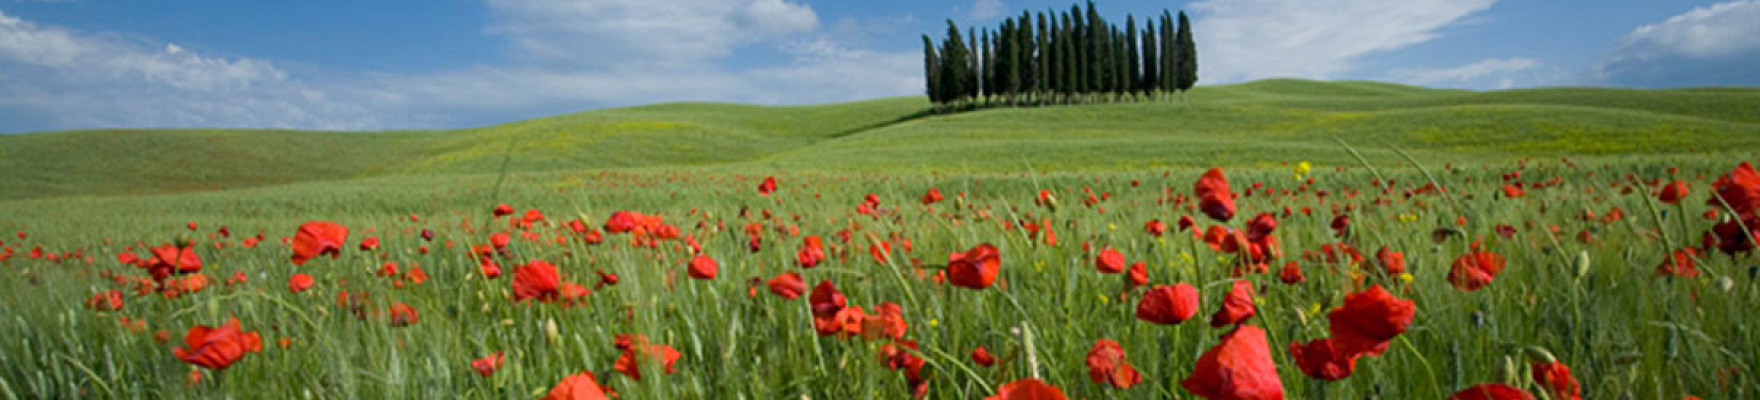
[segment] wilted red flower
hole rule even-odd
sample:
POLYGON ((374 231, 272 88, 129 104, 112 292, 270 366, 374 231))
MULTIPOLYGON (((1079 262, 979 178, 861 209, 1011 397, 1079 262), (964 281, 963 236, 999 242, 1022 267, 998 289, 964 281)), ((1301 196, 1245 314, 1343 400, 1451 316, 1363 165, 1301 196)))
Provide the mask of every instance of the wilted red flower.
POLYGON ((1700 271, 1696 267, 1697 250, 1692 247, 1687 247, 1674 252, 1655 268, 1655 276, 1673 276, 1687 278, 1697 277, 1701 275, 1700 271))
POLYGON ((1760 206, 1760 175, 1749 163, 1744 161, 1730 172, 1717 179, 1712 185, 1713 194, 1706 204, 1716 207, 1720 207, 1725 203, 1738 214, 1745 215, 1753 215, 1760 206))
POLYGON ((1000 256, 996 247, 988 243, 982 243, 964 253, 950 253, 947 271, 948 278, 954 285, 974 289, 983 289, 989 287, 995 280, 999 272, 1000 264, 1000 256))
POLYGON ((248 352, 262 352, 261 336, 256 332, 243 332, 238 319, 234 317, 218 328, 201 325, 191 327, 187 332, 184 340, 185 348, 173 348, 174 356, 187 363, 218 371, 223 370, 239 360, 248 352))
POLYGON ((403 327, 415 324, 419 321, 419 314, 414 308, 403 302, 394 302, 388 307, 388 312, 390 320, 390 325, 394 327, 403 327))
POLYGON ((718 263, 713 259, 705 255, 696 255, 689 263, 687 272, 690 277, 697 279, 712 279, 717 275, 718 269, 718 263))
POLYGON ((85 301, 86 307, 98 311, 114 311, 119 310, 124 306, 123 297, 123 293, 117 289, 112 289, 104 292, 96 293, 85 301))
POLYGON ((1505 268, 1505 261, 1503 257, 1495 253, 1475 250, 1454 260, 1448 279, 1457 289, 1469 292, 1477 291, 1492 282, 1493 278, 1505 268))
POLYGON ((542 400, 609 400, 605 388, 601 386, 590 371, 584 371, 567 377, 554 386, 542 400))
POLYGON ((1559 362, 1530 364, 1532 377, 1537 384, 1549 394, 1552 399, 1559 400, 1582 400, 1580 386, 1578 382, 1572 375, 1568 366, 1559 362))
POLYGON ((1088 366, 1090 379, 1097 383, 1102 383, 1119 388, 1127 388, 1141 382, 1142 378, 1139 372, 1125 360, 1126 353, 1117 342, 1109 339, 1101 339, 1095 343, 1086 357, 1086 365, 1088 366))
POLYGON ((1194 190, 1196 196, 1200 202, 1200 210, 1213 219, 1225 222, 1233 218, 1236 209, 1234 201, 1235 195, 1231 190, 1221 168, 1212 168, 1202 175, 1195 185, 1194 190))
POLYGON ((1353 353, 1339 347, 1334 339, 1318 339, 1306 343, 1292 342, 1289 349, 1291 355, 1300 369, 1307 375, 1316 379, 1331 381, 1347 378, 1354 372, 1355 363, 1361 353, 1353 353))
POLYGON ((482 358, 476 359, 471 362, 471 367, 482 376, 490 376, 505 363, 505 351, 497 351, 482 358))
POLYGON ((765 282, 771 292, 787 300, 794 300, 806 292, 806 287, 800 274, 795 272, 783 272, 765 282))
POLYGON ((1393 251, 1384 245, 1376 254, 1376 259, 1380 264, 1385 272, 1390 275, 1398 275, 1406 272, 1406 261, 1403 252, 1393 251))
POLYGON ((312 287, 315 283, 314 279, 308 274, 302 272, 300 273, 296 273, 289 278, 288 285, 290 292, 297 294, 302 292, 312 287))
POLYGON ((1675 180, 1664 186, 1658 195, 1658 200, 1664 203, 1671 204, 1676 204, 1688 195, 1689 191, 1687 183, 1681 180, 1675 180))
POLYGON ((921 200, 922 204, 929 205, 937 203, 943 200, 944 197, 938 188, 932 187, 926 191, 921 200))
POLYGON ((664 369, 666 374, 676 373, 675 364, 681 356, 680 352, 668 345, 662 344, 650 344, 645 336, 629 334, 621 334, 616 337, 617 347, 624 351, 615 362, 613 369, 635 380, 641 380, 640 364, 643 360, 659 363, 664 369))
POLYGON ((1253 302, 1254 287, 1251 281, 1245 280, 1236 280, 1233 284, 1230 292, 1225 296, 1222 307, 1211 317, 1211 325, 1215 327, 1221 327, 1240 323, 1256 314, 1256 307, 1253 302))
POLYGON ((1057 387, 1033 378, 1026 378, 1007 383, 998 387, 996 395, 984 398, 984 400, 1067 400, 1065 394, 1057 387))
POLYGON ((774 177, 767 176, 758 186, 757 189, 760 194, 767 197, 777 189, 777 183, 774 177))
POLYGON ((533 260, 527 264, 516 267, 511 285, 513 293, 513 301, 518 302, 535 298, 542 302, 549 302, 557 299, 561 278, 557 267, 543 260, 533 260))
POLYGON ((983 346, 979 346, 972 351, 970 356, 974 363, 981 366, 988 367, 993 366, 996 361, 995 357, 983 346))
POLYGON ((1199 295, 1197 290, 1189 284, 1182 283, 1171 286, 1157 286, 1145 293, 1136 310, 1136 317, 1144 321, 1160 324, 1177 324, 1189 319, 1195 315, 1199 307, 1199 295))
POLYGON ((341 248, 346 241, 349 232, 348 228, 336 223, 327 221, 311 221, 301 225, 293 239, 292 246, 294 253, 291 261, 296 265, 302 265, 308 260, 328 253, 333 258, 339 257, 341 248))
POLYGON ((1535 400, 1534 396, 1518 388, 1502 384, 1488 383, 1467 388, 1450 396, 1447 400, 1535 400))
POLYGON ((1415 303, 1410 300, 1396 298, 1378 285, 1372 285, 1368 290, 1346 295, 1343 305, 1328 313, 1329 327, 1338 346, 1347 353, 1364 352, 1380 356, 1385 350, 1388 342, 1408 329, 1415 316, 1415 303))
POLYGON ((1191 376, 1181 382, 1182 387, 1195 395, 1213 400, 1280 400, 1284 398, 1284 391, 1269 349, 1264 329, 1249 325, 1241 325, 1223 336, 1220 343, 1203 353, 1197 361, 1191 376))
POLYGON ((1115 249, 1108 247, 1101 251, 1095 262, 1096 268, 1100 273, 1116 273, 1123 272, 1126 265, 1126 261, 1123 255, 1115 249))

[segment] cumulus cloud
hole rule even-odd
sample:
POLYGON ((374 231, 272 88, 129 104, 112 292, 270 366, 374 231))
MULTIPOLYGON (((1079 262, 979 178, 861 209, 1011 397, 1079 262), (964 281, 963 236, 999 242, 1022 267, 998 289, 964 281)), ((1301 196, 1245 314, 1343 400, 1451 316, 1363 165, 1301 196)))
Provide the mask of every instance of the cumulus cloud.
POLYGON ((343 72, 305 69, 293 74, 265 60, 207 54, 176 43, 113 39, 111 35, 40 25, 0 13, 0 120, 0 132, 115 127, 267 127, 313 129, 433 128, 479 125, 588 109, 668 101, 721 101, 779 104, 839 101, 921 93, 923 84, 918 50, 882 51, 853 47, 844 33, 820 31, 818 14, 802 2, 782 0, 487 0, 492 20, 485 33, 505 39, 512 50, 509 59, 453 70, 416 74, 343 72), (730 61, 737 51, 766 50, 782 57, 753 67, 730 61))
POLYGON ((1760 22, 1760 1, 1744 0, 1721 3, 1694 9, 1661 22, 1638 27, 1623 38, 1619 46, 1596 67, 1595 75, 1602 83, 1639 86, 1689 86, 1760 85, 1760 50, 1760 22))
POLYGON ((1353 61, 1365 55, 1396 50, 1435 39, 1441 35, 1438 31, 1491 7, 1497 0, 1204 0, 1191 5, 1199 49, 1201 82, 1222 83, 1274 77, 1332 78, 1354 70, 1353 61))
POLYGON ((1533 70, 1542 66, 1542 62, 1529 58, 1519 58, 1488 59, 1469 64, 1454 67, 1427 69, 1412 69, 1396 70, 1390 73, 1387 78, 1392 81, 1424 86, 1445 86, 1482 88, 1491 87, 1502 89, 1514 86, 1516 81, 1512 75, 1533 70))

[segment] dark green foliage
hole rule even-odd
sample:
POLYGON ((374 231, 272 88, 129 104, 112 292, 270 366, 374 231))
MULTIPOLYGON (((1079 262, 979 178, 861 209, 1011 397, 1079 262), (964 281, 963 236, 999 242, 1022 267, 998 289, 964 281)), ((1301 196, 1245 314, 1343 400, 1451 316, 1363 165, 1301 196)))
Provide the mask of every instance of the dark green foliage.
POLYGON ((1155 93, 1188 90, 1196 81, 1195 45, 1183 11, 1176 26, 1174 14, 1165 10, 1160 16, 1146 19, 1140 29, 1136 17, 1128 14, 1122 27, 1104 19, 1095 2, 1088 0, 1085 7, 1075 4, 1065 11, 1023 12, 1017 17, 1005 18, 992 29, 961 28, 949 20, 948 36, 938 48, 925 36, 925 72, 931 101, 938 111, 954 111, 998 105, 1022 106, 1153 99, 1155 93))

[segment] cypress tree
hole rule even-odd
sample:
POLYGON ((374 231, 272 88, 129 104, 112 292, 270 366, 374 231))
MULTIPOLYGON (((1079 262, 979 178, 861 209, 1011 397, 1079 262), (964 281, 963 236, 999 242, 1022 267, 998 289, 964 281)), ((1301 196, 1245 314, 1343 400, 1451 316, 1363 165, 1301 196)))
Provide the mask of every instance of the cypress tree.
POLYGON ((1107 39, 1108 30, 1098 12, 1095 3, 1091 0, 1087 4, 1087 25, 1089 32, 1087 36, 1088 40, 1085 44, 1088 55, 1089 71, 1087 88, 1089 92, 1097 93, 1105 90, 1109 79, 1106 63, 1107 59, 1107 39))
POLYGON ((926 34, 922 36, 924 48, 924 65, 926 82, 926 92, 932 104, 939 107, 944 101, 944 92, 942 89, 940 80, 941 74, 941 67, 936 50, 931 38, 926 34))
POLYGON ((983 92, 982 81, 984 66, 982 58, 983 54, 983 47, 980 46, 979 37, 976 28, 972 27, 967 30, 968 34, 969 48, 968 46, 970 56, 968 57, 969 67, 965 77, 967 81, 967 89, 974 102, 981 101, 983 92))
POLYGON ((1142 72, 1140 66, 1140 54, 1137 47, 1138 39, 1135 20, 1133 16, 1127 14, 1127 18, 1125 44, 1128 50, 1126 53, 1126 66, 1128 70, 1128 80, 1125 91, 1134 94, 1141 89, 1142 72))
POLYGON ((1175 27, 1170 13, 1164 11, 1162 18, 1160 43, 1161 49, 1161 60, 1160 90, 1170 92, 1174 90, 1174 83, 1176 79, 1176 52, 1173 39, 1175 27))
POLYGON ((1142 75, 1140 89, 1145 96, 1152 96, 1157 89, 1159 74, 1160 57, 1157 51, 1159 47, 1156 26, 1152 18, 1147 18, 1141 41, 1142 55, 1142 75))
POLYGON ((1080 91, 1083 85, 1081 57, 1077 47, 1079 27, 1076 23, 1077 20, 1067 13, 1064 17, 1064 27, 1059 39, 1061 46, 1059 51, 1062 56, 1064 75, 1061 87, 1067 101, 1080 91))
POLYGON ((1033 94, 1043 98, 1046 92, 1051 92, 1051 57, 1052 53, 1051 38, 1051 26, 1045 24, 1045 12, 1038 12, 1038 43, 1037 64, 1032 70, 1037 73, 1038 78, 1033 79, 1033 94))
POLYGON ((941 49, 941 84, 944 100, 949 103, 958 101, 969 97, 971 92, 968 82, 969 69, 971 65, 970 54, 962 37, 960 28, 951 20, 947 20, 948 28, 947 36, 941 49))
POLYGON ((1198 80, 1197 69, 1197 53, 1190 22, 1185 13, 1181 11, 1178 18, 1180 26, 1175 40, 1176 46, 1179 51, 1177 88, 1181 91, 1182 101, 1186 91, 1192 88, 1198 80))

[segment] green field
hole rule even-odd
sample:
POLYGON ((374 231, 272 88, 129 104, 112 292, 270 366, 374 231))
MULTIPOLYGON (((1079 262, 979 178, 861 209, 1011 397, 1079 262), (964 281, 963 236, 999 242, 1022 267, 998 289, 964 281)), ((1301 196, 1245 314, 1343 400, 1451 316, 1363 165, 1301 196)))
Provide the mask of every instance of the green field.
POLYGON ((1441 399, 1476 383, 1502 382, 1542 393, 1527 371, 1541 349, 1570 367, 1588 399, 1739 399, 1760 395, 1760 346, 1752 311, 1760 302, 1755 256, 1704 251, 1696 257, 1702 277, 1659 277, 1653 272, 1671 250, 1696 245, 1718 220, 1704 218, 1713 180, 1760 152, 1760 90, 1560 88, 1478 92, 1361 82, 1267 81, 1195 88, 1188 99, 921 115, 928 102, 917 97, 786 108, 692 102, 585 112, 479 128, 438 131, 338 132, 211 130, 48 131, 0 138, 0 245, 15 252, 0 263, 0 398, 535 398, 572 373, 589 371, 627 398, 905 398, 907 380, 875 359, 885 341, 816 336, 808 299, 784 300, 747 280, 798 271, 810 286, 829 279, 857 306, 898 303, 927 365, 928 398, 983 398, 1008 381, 1036 375, 1076 398, 1196 398, 1179 384, 1226 329, 1209 326, 1240 256, 1212 249, 1189 232, 1144 233, 1145 222, 1193 216, 1201 229, 1218 224, 1240 229, 1257 213, 1275 213, 1281 252, 1269 272, 1244 275, 1260 289, 1250 325, 1263 327, 1287 398, 1441 399), (1287 346, 1329 336, 1325 312, 1370 283, 1417 303, 1414 322, 1382 356, 1361 357, 1351 378, 1322 383, 1299 370, 1287 346), (1154 325, 1133 317, 1144 288, 1126 290, 1119 275, 1096 272, 1093 252, 1109 247, 1146 264, 1150 286, 1189 282, 1202 293, 1198 316, 1180 325, 1154 325), (210 287, 175 299, 133 291, 145 272, 116 256, 183 239, 194 239, 210 287), (685 276, 690 247, 681 239, 641 248, 620 234, 590 246, 566 222, 598 227, 620 209, 662 216, 720 263, 719 277, 704 281, 685 276), (186 329, 225 322, 229 315, 263 336, 266 347, 222 371, 201 370, 172 356, 186 329), (540 259, 560 266, 563 280, 593 287, 599 270, 619 274, 622 282, 594 290, 578 308, 509 301, 515 266, 540 259), (1241 197, 1235 218, 1221 223, 1168 196, 1193 196, 1193 182, 1209 167, 1222 167, 1237 193, 1259 185, 1286 193, 1241 197), (1001 284, 982 291, 925 279, 946 265, 946 256, 982 243, 1001 248, 1001 284), (673 375, 646 364, 639 382, 612 371, 620 333, 641 333, 682 353, 673 375), (294 266, 284 240, 312 220, 334 221, 352 229, 340 256, 294 266), (1113 389, 1090 380, 1083 356, 1102 338, 1118 341, 1144 379, 1136 387, 1113 389), (1448 281, 1451 265, 1476 242, 1507 259, 1509 267, 1482 291, 1460 291, 1448 281), (392 328, 380 314, 362 320, 336 300, 343 291, 368 293, 366 310, 405 302, 421 313, 418 324, 392 328), (499 231, 513 236, 498 279, 485 279, 469 249, 499 231), (814 269, 796 267, 796 252, 807 234, 824 237, 829 260, 814 269), (1405 253, 1410 276, 1386 275, 1371 261, 1382 246, 1405 253), (1339 242, 1359 248, 1370 262, 1334 262, 1305 254, 1339 242), (1683 179, 1691 191, 1677 206, 1657 202, 1653 180, 1683 179), (386 262, 420 266, 432 277, 419 285, 376 274, 386 262), (129 293, 121 311, 94 311, 81 303, 111 288, 129 293), (470 361, 503 350, 508 363, 492 376, 477 376, 470 361), (1058 244, 1029 236, 1018 223, 1049 220, 1058 244), (286 281, 298 271, 317 278, 313 290, 290 294, 286 281), (993 368, 974 365, 968 354, 981 345, 1001 359, 993 368), (1339 239, 1327 225, 1338 214, 1351 215, 1351 235, 1339 239), (527 230, 508 224, 529 208, 547 217, 527 230), (1279 267, 1297 262, 1307 281, 1279 283, 1279 267), (855 212, 868 193, 880 198, 883 217, 855 212), (754 188, 768 175, 779 181, 777 193, 762 197, 754 188), (1503 198, 1501 185, 1529 184, 1527 197, 1503 198), (1292 177, 1299 162, 1312 162, 1311 185, 1292 177), (870 246, 893 244, 890 262, 875 261, 870 246), (936 187, 948 200, 928 207, 918 199, 936 187), (746 225, 762 230, 760 250, 749 249, 746 225), (1059 199, 1055 209, 1033 202, 1042 189, 1059 199), (1434 180, 1446 194, 1406 193, 1434 180), (354 247, 367 236, 384 242, 375 252, 354 247), (499 202, 518 210, 512 217, 490 215, 499 202), (240 240, 261 233, 262 244, 246 249, 240 240), (117 319, 145 320, 132 330, 117 319), (249 281, 225 284, 237 272, 249 281))

